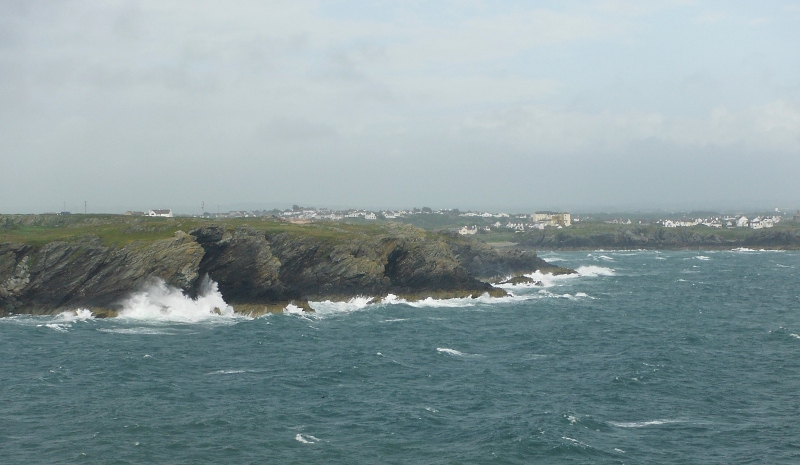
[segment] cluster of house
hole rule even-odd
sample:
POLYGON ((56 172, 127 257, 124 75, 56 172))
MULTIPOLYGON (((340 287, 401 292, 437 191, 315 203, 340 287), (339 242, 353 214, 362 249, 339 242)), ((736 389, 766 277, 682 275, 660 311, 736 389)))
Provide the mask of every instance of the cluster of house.
MULTIPOLYGON (((459 234, 466 235, 477 234, 478 230, 491 231, 493 228, 498 229, 510 229, 516 232, 523 232, 527 230, 542 230, 548 227, 554 227, 559 228, 571 226, 572 222, 572 218, 570 213, 562 212, 537 212, 532 215, 521 214, 513 215, 514 221, 508 221, 504 224, 498 221, 491 225, 479 228, 476 224, 471 227, 464 226, 458 230, 459 234)), ((509 218, 513 216, 503 213, 495 215, 488 213, 482 213, 478 214, 463 214, 459 216, 479 216, 485 218, 493 217, 500 218, 509 218)))
POLYGON ((159 217, 163 217, 170 218, 174 217, 173 213, 171 209, 152 209, 147 212, 141 211, 126 211, 125 215, 130 216, 140 216, 159 217))
MULTIPOLYGON (((376 212, 352 209, 353 210, 338 210, 336 211, 327 209, 305 208, 296 208, 298 209, 286 210, 279 214, 280 217, 294 223, 305 223, 319 220, 338 221, 348 218, 362 218, 368 220, 378 220, 378 215, 376 212)), ((390 216, 383 216, 387 218, 393 218, 397 217, 389 213, 390 216)), ((382 216, 385 213, 381 212, 382 216)))
POLYGON ((724 227, 729 228, 735 227, 756 229, 771 228, 782 220, 782 217, 777 215, 773 216, 757 216, 751 220, 747 217, 743 215, 739 216, 713 217, 712 218, 675 220, 661 220, 656 223, 668 228, 685 227, 689 227, 701 225, 714 228, 720 228, 724 227))

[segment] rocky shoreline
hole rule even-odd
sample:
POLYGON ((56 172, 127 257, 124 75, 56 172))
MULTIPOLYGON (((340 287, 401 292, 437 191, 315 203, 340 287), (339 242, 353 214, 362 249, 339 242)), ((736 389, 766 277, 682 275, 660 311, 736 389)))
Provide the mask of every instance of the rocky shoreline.
POLYGON ((506 292, 489 283, 534 271, 568 273, 573 270, 556 267, 540 259, 535 252, 520 250, 498 250, 480 242, 451 235, 432 233, 411 226, 396 224, 384 227, 342 231, 333 230, 266 231, 247 226, 209 224, 186 231, 178 230, 172 237, 123 245, 105 243, 100 237, 88 235, 40 243, 0 242, 0 315, 23 314, 51 314, 70 309, 88 308, 98 317, 115 316, 123 300, 156 278, 190 296, 197 296, 206 277, 216 282, 224 299, 236 312, 254 315, 282 310, 289 303, 310 311, 307 301, 345 301, 357 295, 373 296, 379 299, 390 294, 407 299, 475 297, 485 294, 502 297, 506 292))

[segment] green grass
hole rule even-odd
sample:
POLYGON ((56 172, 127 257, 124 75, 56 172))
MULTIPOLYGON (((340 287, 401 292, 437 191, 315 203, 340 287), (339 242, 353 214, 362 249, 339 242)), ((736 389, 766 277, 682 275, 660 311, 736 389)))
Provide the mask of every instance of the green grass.
POLYGON ((147 243, 173 237, 178 230, 186 232, 198 227, 215 225, 231 229, 242 227, 247 227, 271 234, 288 233, 335 241, 344 241, 354 237, 368 237, 384 233, 393 226, 386 223, 361 225, 344 223, 322 222, 303 224, 295 224, 268 218, 245 218, 220 220, 196 218, 165 218, 133 217, 121 215, 0 215, 0 242, 22 243, 38 247, 53 241, 74 241, 90 237, 97 237, 107 246, 113 245, 122 247, 136 242, 147 243))

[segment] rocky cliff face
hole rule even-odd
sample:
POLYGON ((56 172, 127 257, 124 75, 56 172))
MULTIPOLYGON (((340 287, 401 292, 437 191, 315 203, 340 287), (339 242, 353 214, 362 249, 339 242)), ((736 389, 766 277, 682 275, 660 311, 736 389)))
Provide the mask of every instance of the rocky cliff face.
POLYGON ((163 279, 172 286, 184 289, 193 289, 198 283, 198 267, 203 255, 203 250, 192 237, 184 233, 179 233, 173 238, 154 242, 148 245, 135 244, 124 248, 106 247, 97 239, 89 238, 73 242, 51 242, 38 249, 22 244, 0 244, 0 312, 27 312, 46 313, 63 308, 88 307, 110 308, 131 292, 145 284, 147 280, 156 277, 163 279))
POLYGON ((173 238, 119 247, 104 245, 99 239, 88 237, 69 242, 51 242, 40 247, 10 243, 0 244, 0 313, 46 313, 68 308, 114 309, 132 292, 144 286, 150 279, 159 278, 191 295, 198 292, 201 279, 206 275, 218 283, 220 292, 229 304, 243 308, 273 305, 294 300, 345 300, 357 295, 383 296, 391 293, 409 298, 478 296, 486 292, 501 296, 504 292, 477 278, 494 278, 552 267, 531 252, 500 252, 478 242, 429 233, 409 226, 395 225, 377 231, 334 235, 266 232, 246 227, 207 226, 186 232, 178 231, 173 238))

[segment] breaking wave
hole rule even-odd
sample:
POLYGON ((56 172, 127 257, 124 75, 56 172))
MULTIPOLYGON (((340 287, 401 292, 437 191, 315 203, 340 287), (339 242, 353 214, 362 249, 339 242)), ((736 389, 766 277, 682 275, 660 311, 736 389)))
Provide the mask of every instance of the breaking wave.
POLYGON ((480 355, 478 354, 470 354, 464 353, 454 349, 444 348, 438 348, 436 349, 438 353, 452 356, 465 357, 477 357, 480 355))
POLYGON ((586 277, 609 276, 615 276, 615 270, 611 268, 604 267, 592 265, 588 266, 582 266, 577 268, 576 270, 579 276, 586 277))
POLYGON ((467 297, 461 298, 437 299, 430 297, 416 301, 409 301, 390 293, 380 301, 374 297, 363 296, 355 297, 347 301, 310 301, 309 304, 315 313, 305 312, 301 309, 292 305, 287 306, 283 313, 309 318, 322 318, 333 315, 345 314, 363 310, 368 308, 392 305, 404 305, 416 308, 462 308, 473 307, 483 304, 492 304, 516 302, 539 298, 535 295, 510 295, 502 297, 492 297, 487 293, 475 298, 467 297))
POLYGON ((612 425, 621 428, 640 428, 650 426, 662 425, 664 424, 681 423, 681 421, 677 420, 661 419, 656 420, 645 421, 635 422, 608 422, 612 425))
POLYGON ((54 317, 51 323, 39 324, 36 326, 41 327, 46 327, 61 332, 66 332, 72 327, 73 323, 95 319, 90 310, 86 309, 79 309, 77 310, 64 311, 54 317))
POLYGON ((66 322, 70 323, 72 322, 89 320, 94 318, 90 310, 86 309, 77 309, 79 310, 66 311, 61 313, 55 317, 54 321, 61 322, 66 322))
POLYGON ((299 433, 295 436, 295 440, 304 444, 314 444, 320 441, 319 440, 319 439, 311 435, 307 435, 299 434, 299 433))
POLYGON ((236 317, 233 308, 226 303, 218 289, 218 284, 206 278, 201 285, 200 295, 194 299, 184 294, 181 290, 168 285, 162 280, 158 279, 154 280, 141 291, 134 294, 123 302, 119 317, 123 319, 191 323, 215 319, 236 317))
MULTIPOLYGON (((374 297, 362 296, 357 296, 345 302, 339 302, 327 300, 325 301, 310 301, 309 305, 315 312, 314 316, 320 317, 335 314, 340 314, 363 310, 375 300, 374 297)), ((292 309, 288 308, 295 306, 289 305, 284 313, 307 316, 305 312, 296 307, 292 309), (298 309, 301 313, 298 314, 298 309)))

